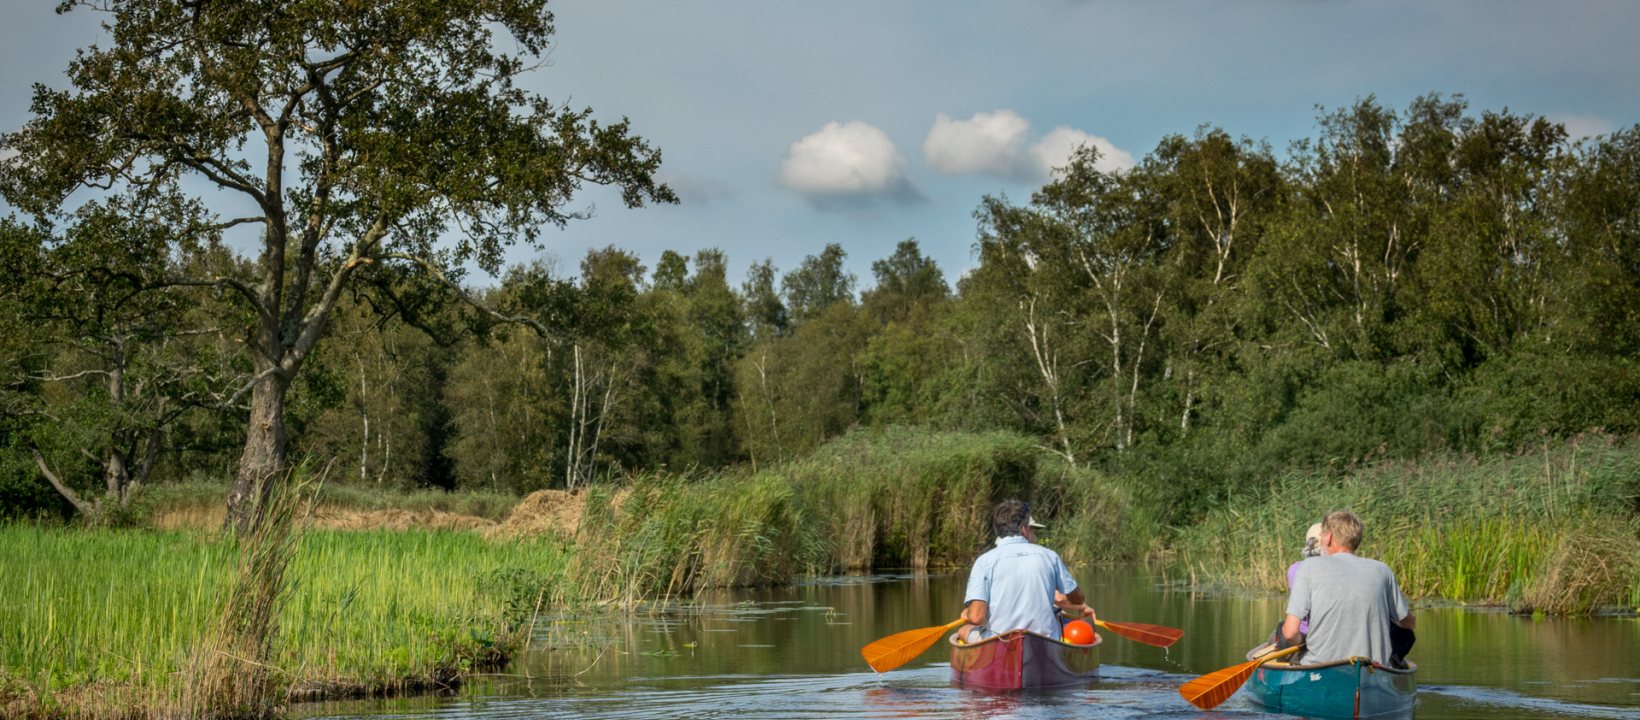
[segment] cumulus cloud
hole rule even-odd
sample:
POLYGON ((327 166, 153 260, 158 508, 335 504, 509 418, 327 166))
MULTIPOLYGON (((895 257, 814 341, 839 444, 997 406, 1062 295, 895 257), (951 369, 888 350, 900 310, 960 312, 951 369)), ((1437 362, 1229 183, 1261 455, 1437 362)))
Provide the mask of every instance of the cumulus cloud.
POLYGON ((1030 123, 1012 110, 1003 109, 992 112, 976 114, 965 120, 955 120, 943 113, 938 115, 923 145, 924 159, 931 167, 945 174, 985 174, 1037 182, 1051 178, 1053 170, 1066 165, 1077 147, 1087 144, 1097 148, 1101 156, 1095 167, 1106 172, 1120 172, 1133 168, 1136 162, 1131 154, 1117 147, 1106 138, 1065 126, 1058 127, 1027 147, 1030 123))
POLYGON ((1032 146, 1030 150, 1035 172, 1039 177, 1048 178, 1055 169, 1066 166, 1075 150, 1082 145, 1090 145, 1098 150, 1099 158, 1095 164, 1096 169, 1109 173, 1127 171, 1137 164, 1131 154, 1117 147, 1106 138, 1068 127, 1061 126, 1056 128, 1032 146))
POLYGON ((1613 123, 1600 117, 1575 115, 1552 115, 1547 118, 1564 126, 1571 140, 1579 140, 1612 133, 1616 128, 1613 123))
POLYGON ((818 201, 881 198, 903 201, 915 199, 918 195, 907 175, 906 162, 885 132, 864 122, 853 121, 846 123, 830 122, 820 130, 793 143, 781 165, 778 177, 779 183, 818 201))
POLYGON ((1025 145, 1030 123, 1011 110, 1003 109, 988 113, 978 113, 966 120, 954 120, 943 112, 938 115, 922 146, 925 161, 937 171, 947 174, 981 173, 1004 176, 1016 175, 1026 167, 1025 145))

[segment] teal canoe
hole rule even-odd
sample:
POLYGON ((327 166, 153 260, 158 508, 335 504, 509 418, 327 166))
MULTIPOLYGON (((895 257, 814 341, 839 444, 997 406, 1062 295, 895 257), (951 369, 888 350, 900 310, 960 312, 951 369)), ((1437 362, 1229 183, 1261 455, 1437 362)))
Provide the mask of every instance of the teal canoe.
MULTIPOLYGON (((1276 660, 1262 665, 1247 682, 1246 687, 1256 702, 1273 712, 1319 718, 1411 718, 1416 698, 1415 664, 1408 663, 1407 669, 1390 668, 1362 657, 1322 664, 1290 664, 1276 660)), ((1252 660, 1261 648, 1249 653, 1252 660)))

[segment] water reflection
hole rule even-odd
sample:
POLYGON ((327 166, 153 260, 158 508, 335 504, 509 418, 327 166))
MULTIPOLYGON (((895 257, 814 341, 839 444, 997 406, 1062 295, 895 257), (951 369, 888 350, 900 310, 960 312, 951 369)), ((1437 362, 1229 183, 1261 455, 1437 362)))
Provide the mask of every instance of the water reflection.
MULTIPOLYGON (((1075 572, 1103 619, 1161 624, 1186 629, 1186 638, 1166 651, 1105 635, 1101 678, 1091 689, 1032 693, 983 693, 951 687, 946 659, 937 648, 897 671, 878 675, 866 668, 857 651, 867 642, 897 631, 944 624, 958 616, 964 576, 885 575, 825 579, 788 588, 717 593, 703 597, 697 605, 666 607, 634 617, 542 617, 536 625, 536 646, 503 675, 479 678, 459 696, 297 707, 293 715, 341 718, 617 718, 682 717, 753 718, 1269 718, 1240 694, 1207 714, 1179 699, 1177 685, 1199 674, 1231 665, 1275 623, 1285 599, 1169 590, 1159 578, 1129 569, 1083 568, 1075 572)), ((1419 720, 1604 718, 1640 720, 1640 620, 1625 618, 1537 620, 1457 608, 1419 608, 1419 720)))

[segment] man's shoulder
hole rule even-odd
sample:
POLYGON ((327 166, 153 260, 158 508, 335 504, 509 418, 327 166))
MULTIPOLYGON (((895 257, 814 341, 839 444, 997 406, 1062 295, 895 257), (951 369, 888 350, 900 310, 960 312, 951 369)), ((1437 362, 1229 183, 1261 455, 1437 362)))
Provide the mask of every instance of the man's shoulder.
POLYGON ((1373 558, 1359 556, 1352 553, 1339 553, 1312 559, 1311 561, 1321 561, 1318 566, 1335 568, 1355 574, 1372 573, 1393 576, 1393 572, 1388 565, 1381 561, 1373 558))
POLYGON ((994 562, 1006 558, 1034 555, 1051 557, 1055 559, 1059 558, 1059 554, 1050 548, 1032 542, 1008 542, 998 544, 981 555, 976 563, 982 561, 994 562))

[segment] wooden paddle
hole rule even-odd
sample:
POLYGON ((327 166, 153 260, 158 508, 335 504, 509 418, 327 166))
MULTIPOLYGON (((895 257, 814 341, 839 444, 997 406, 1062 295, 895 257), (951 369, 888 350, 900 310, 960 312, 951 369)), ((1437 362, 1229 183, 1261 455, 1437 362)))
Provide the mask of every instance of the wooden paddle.
POLYGON ((1183 630, 1157 625, 1141 623, 1119 623, 1096 620, 1097 626, 1127 639, 1156 647, 1169 647, 1183 637, 1183 630))
POLYGON ((1209 710, 1217 706, 1236 692, 1250 677, 1258 667, 1269 661, 1290 655, 1302 649, 1302 644, 1264 655, 1256 659, 1201 676, 1182 685, 1178 690, 1182 697, 1200 709, 1209 710))
POLYGON ((962 617, 945 625, 900 632, 874 641, 861 648, 862 656, 873 670, 880 673, 890 671, 899 667, 923 653, 947 632, 965 622, 962 617))

